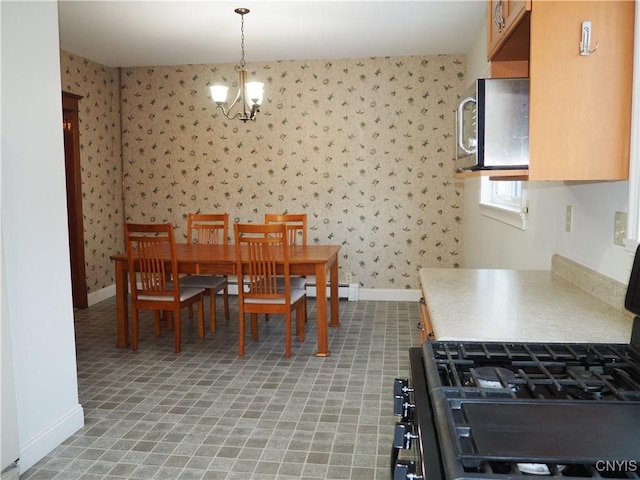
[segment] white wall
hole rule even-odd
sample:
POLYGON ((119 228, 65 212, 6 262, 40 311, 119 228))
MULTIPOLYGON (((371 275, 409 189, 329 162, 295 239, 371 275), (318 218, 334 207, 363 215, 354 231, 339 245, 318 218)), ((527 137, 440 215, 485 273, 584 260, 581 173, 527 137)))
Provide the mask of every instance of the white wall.
POLYGON ((1 210, 4 259, 3 283, 6 293, 2 298, 2 321, 9 324, 15 385, 20 462, 20 470, 25 471, 84 424, 83 411, 78 402, 77 380, 67 227, 57 8, 57 2, 3 2, 1 3, 2 139, 1 210))
MULTIPOLYGON (((463 253, 463 264, 465 268, 497 268, 550 269, 552 255, 557 253, 562 255, 623 283, 627 283, 633 259, 624 247, 613 245, 614 216, 616 211, 626 212, 628 207, 628 182, 571 183, 557 182, 525 182, 529 203, 529 220, 527 230, 523 231, 482 215, 478 207, 480 181, 476 178, 464 180, 463 253), (573 227, 570 233, 565 231, 565 213, 567 205, 573 205, 573 227)), ((489 65, 486 61, 486 22, 485 28, 479 35, 474 48, 468 55, 467 76, 469 82, 478 77, 490 76, 489 65)))

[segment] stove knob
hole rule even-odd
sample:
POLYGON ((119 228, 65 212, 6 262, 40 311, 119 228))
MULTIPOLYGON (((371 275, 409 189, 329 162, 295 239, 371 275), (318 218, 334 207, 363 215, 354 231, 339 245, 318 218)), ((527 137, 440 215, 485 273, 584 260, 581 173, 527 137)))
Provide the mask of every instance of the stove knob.
POLYGON ((398 460, 396 463, 393 480, 416 480, 424 478, 420 475, 416 475, 416 466, 415 461, 411 460, 398 460))
POLYGON ((407 394, 403 395, 397 396, 394 397, 394 415, 402 417, 403 421, 411 420, 413 416, 413 412, 415 405, 409 402, 409 398, 407 394))
POLYGON ((412 433, 412 427, 411 423, 405 422, 397 422, 394 431, 394 436, 393 447, 400 449, 410 449, 412 440, 413 439, 418 437, 412 433))
POLYGON ((408 383, 408 379, 406 379, 396 378, 394 382, 394 396, 399 396, 415 391, 411 388, 409 388, 408 383))

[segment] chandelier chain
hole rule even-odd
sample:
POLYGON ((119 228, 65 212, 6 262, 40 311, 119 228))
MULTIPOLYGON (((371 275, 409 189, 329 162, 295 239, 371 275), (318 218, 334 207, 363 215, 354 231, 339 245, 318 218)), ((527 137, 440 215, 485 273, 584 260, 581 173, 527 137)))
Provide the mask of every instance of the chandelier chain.
POLYGON ((244 40, 244 15, 241 15, 241 58, 240 65, 243 69, 245 66, 245 61, 244 40))
POLYGON ((225 86, 215 85, 211 85, 211 97, 213 100, 222 111, 224 116, 229 119, 238 119, 244 122, 251 121, 255 121, 255 118, 263 99, 263 83, 254 81, 248 82, 248 73, 245 67, 245 48, 244 15, 251 11, 246 8, 237 8, 233 11, 241 16, 241 58, 240 63, 236 68, 238 76, 238 90, 234 99, 227 105, 227 93, 229 88, 225 86), (236 106, 239 111, 234 114, 232 111, 236 106))

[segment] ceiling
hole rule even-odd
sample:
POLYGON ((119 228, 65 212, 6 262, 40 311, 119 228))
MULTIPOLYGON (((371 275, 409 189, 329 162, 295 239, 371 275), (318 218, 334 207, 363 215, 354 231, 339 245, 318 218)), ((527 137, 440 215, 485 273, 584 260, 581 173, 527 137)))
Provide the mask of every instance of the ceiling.
POLYGON ((486 0, 376 1, 234 1, 95 1, 59 0, 58 5, 61 48, 104 65, 114 67, 219 63, 236 63, 240 62, 241 17, 233 11, 239 6, 252 10, 244 19, 246 62, 351 58, 379 56, 393 56, 467 53, 485 22, 486 0))

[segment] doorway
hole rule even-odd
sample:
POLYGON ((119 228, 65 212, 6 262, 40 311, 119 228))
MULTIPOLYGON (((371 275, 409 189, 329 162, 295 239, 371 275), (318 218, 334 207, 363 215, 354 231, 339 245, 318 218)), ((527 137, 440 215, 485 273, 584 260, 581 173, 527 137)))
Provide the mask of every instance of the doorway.
POLYGON ((73 307, 83 309, 88 307, 87 286, 85 264, 84 243, 80 154, 78 104, 83 97, 62 91, 63 123, 65 159, 65 173, 66 177, 69 243, 73 307))

